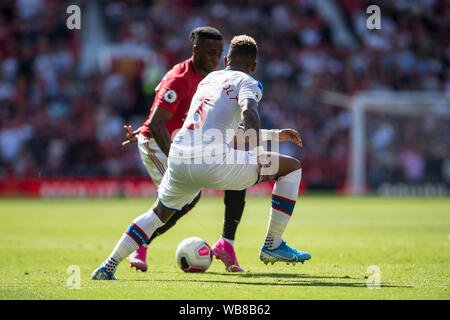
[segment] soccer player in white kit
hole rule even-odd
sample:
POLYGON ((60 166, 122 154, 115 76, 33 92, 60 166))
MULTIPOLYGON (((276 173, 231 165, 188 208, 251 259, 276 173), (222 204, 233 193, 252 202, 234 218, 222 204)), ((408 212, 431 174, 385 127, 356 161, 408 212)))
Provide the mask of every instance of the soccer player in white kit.
MULTIPOLYGON (((95 280, 107 280, 116 279, 115 274, 118 264, 152 236, 153 232, 169 220, 173 213, 192 201, 203 188, 223 190, 242 190, 262 181, 276 180, 273 190, 269 222, 265 240, 260 251, 260 258, 264 263, 282 261, 289 263, 303 262, 312 256, 308 253, 296 250, 288 246, 281 237, 293 212, 298 193, 301 177, 301 164, 297 159, 274 152, 264 152, 260 136, 263 131, 268 139, 273 138, 273 133, 261 130, 257 106, 262 96, 262 85, 250 75, 256 68, 257 45, 253 38, 242 34, 232 39, 225 62, 225 70, 212 72, 201 81, 193 98, 185 122, 171 144, 168 160, 168 167, 158 189, 158 198, 150 210, 133 220, 110 255, 93 273, 91 278, 95 280), (250 151, 239 150, 229 147, 241 122, 246 134, 253 138, 256 146, 250 151)), ((296 131, 291 136, 290 141, 302 146, 300 137, 296 131)))

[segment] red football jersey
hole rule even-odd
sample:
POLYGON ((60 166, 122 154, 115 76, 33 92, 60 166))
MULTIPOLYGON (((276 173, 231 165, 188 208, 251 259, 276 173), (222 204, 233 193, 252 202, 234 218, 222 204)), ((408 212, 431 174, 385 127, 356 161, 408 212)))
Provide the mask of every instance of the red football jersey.
POLYGON ((156 94, 148 119, 145 121, 140 133, 148 137, 152 137, 148 125, 153 112, 157 106, 165 109, 171 112, 173 116, 165 125, 170 135, 172 136, 172 132, 182 127, 191 103, 192 98, 196 91, 198 85, 202 78, 195 68, 193 61, 193 57, 176 65, 169 71, 168 71, 155 90, 156 94))

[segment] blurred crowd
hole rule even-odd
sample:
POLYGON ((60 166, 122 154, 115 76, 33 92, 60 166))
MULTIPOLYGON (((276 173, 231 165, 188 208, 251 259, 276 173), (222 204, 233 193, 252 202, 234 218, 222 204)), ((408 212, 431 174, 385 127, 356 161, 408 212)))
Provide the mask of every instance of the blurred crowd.
MULTIPOLYGON (((354 44, 339 43, 334 36, 332 27, 315 0, 292 1, 260 0, 195 1, 191 0, 147 1, 131 0, 98 1, 102 21, 110 44, 143 47, 153 55, 152 63, 144 64, 137 75, 130 75, 116 68, 98 68, 87 74, 80 73, 84 26, 88 1, 78 2, 82 10, 81 30, 69 30, 66 26, 66 7, 77 1, 35 0, 7 0, 0 3, 0 178, 24 177, 99 176, 146 176, 134 146, 122 147, 123 124, 131 123, 136 129, 145 120, 153 100, 155 86, 171 66, 189 57, 192 52, 192 44, 188 39, 189 32, 197 26, 210 25, 220 29, 227 43, 235 34, 248 34, 256 38, 260 51, 255 77, 264 84, 264 95, 259 109, 264 128, 294 128, 300 130, 304 143, 302 151, 284 143, 281 150, 297 157, 303 161, 304 175, 309 187, 336 188, 345 184, 349 162, 349 140, 350 115, 347 110, 323 103, 319 97, 323 89, 351 95, 363 90, 425 90, 450 92, 450 4, 447 0, 375 1, 382 9, 381 30, 368 30, 366 9, 374 1, 342 0, 335 2, 354 44)), ((367 175, 370 185, 376 187, 384 181, 425 182, 442 182, 449 185, 450 177, 449 149, 450 123, 448 118, 431 115, 424 117, 404 117, 373 113, 367 120, 367 175)))

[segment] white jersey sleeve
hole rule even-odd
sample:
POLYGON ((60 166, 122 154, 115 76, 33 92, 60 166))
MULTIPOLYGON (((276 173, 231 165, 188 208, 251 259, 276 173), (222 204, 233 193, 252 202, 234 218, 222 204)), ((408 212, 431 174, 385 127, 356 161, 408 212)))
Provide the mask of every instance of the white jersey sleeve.
POLYGON ((257 103, 258 101, 258 104, 262 97, 263 92, 263 88, 261 83, 253 78, 248 77, 243 79, 239 85, 238 100, 239 105, 243 100, 248 99, 254 99, 257 103))

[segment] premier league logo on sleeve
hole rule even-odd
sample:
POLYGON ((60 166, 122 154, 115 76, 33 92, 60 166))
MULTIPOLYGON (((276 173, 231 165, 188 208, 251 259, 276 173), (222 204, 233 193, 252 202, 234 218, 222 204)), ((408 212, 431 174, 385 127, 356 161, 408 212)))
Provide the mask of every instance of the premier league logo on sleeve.
POLYGON ((173 90, 168 90, 164 95, 164 100, 168 102, 168 103, 172 103, 176 101, 177 97, 177 95, 175 91, 173 90))

